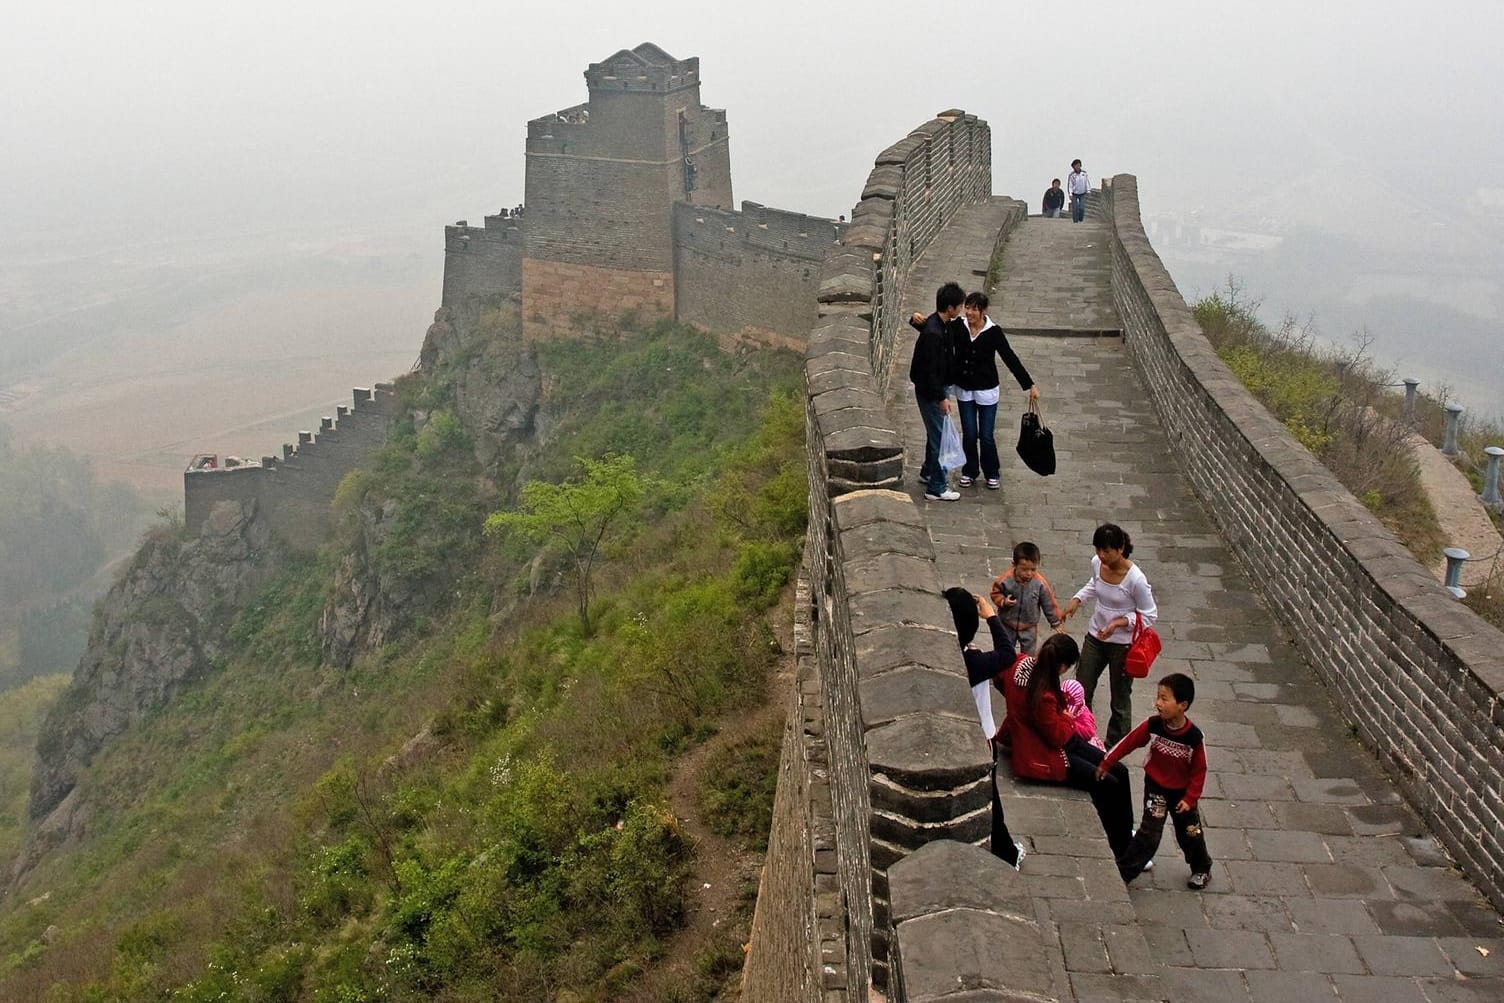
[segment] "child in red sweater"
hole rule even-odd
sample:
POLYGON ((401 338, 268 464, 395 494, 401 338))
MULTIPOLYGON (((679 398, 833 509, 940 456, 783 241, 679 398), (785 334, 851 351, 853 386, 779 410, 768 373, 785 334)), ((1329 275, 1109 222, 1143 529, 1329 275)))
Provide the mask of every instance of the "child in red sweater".
POLYGON ((1187 886, 1200 891, 1209 884, 1211 863, 1197 806, 1205 782, 1206 759, 1202 732, 1185 715, 1194 698, 1194 681, 1180 673, 1172 673, 1159 680, 1154 706, 1157 713, 1138 725, 1112 748, 1097 769, 1099 779, 1131 751, 1149 745, 1149 755, 1145 765, 1145 806, 1140 827, 1128 847, 1116 859, 1124 882, 1130 882, 1148 868, 1160 843, 1166 815, 1170 814, 1178 843, 1192 872, 1187 886))

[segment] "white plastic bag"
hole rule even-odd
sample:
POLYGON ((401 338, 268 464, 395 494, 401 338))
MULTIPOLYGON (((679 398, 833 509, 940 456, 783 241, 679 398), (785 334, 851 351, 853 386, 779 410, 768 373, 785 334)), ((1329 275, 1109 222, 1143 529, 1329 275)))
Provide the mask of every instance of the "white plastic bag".
POLYGON ((948 471, 961 468, 965 465, 966 459, 961 435, 956 423, 951 417, 947 416, 944 423, 940 447, 939 460, 941 467, 948 471))

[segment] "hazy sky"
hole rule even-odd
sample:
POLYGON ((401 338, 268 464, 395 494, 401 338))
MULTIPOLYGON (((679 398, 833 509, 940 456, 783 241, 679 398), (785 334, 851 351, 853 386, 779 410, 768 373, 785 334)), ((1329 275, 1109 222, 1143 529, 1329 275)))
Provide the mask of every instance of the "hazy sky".
POLYGON ((1422 214, 1441 203, 1460 207, 1478 187, 1495 187, 1504 141, 1497 104, 1504 3, 1258 0, 1025 3, 758 2, 520 3, 255 2, 4 1, 0 48, 0 246, 45 255, 260 234, 387 229, 439 261, 443 224, 521 201, 525 120, 585 100, 584 66, 645 40, 702 62, 704 102, 728 110, 735 196, 827 216, 850 210, 875 153, 939 110, 959 106, 991 121, 995 190, 1036 202, 1043 187, 1079 155, 1094 178, 1121 171, 1139 174, 1146 212, 1189 207, 1214 215, 1249 200, 1295 218, 1332 219, 1342 191, 1359 187, 1422 214))
POLYGON ((1032 198, 1076 155, 1102 173, 1131 170, 1158 204, 1205 197, 1250 175, 1297 171, 1337 154, 1414 186, 1417 200, 1459 197, 1500 161, 1498 41, 1504 34, 1504 4, 1330 2, 950 3, 587 3, 177 2, 9 3, 0 37, 0 116, 5 133, 0 206, 7 231, 117 221, 167 229, 250 225, 276 217, 338 218, 424 209, 440 194, 458 200, 445 215, 474 215, 519 198, 525 119, 584 99, 583 68, 620 48, 651 39, 677 56, 701 56, 706 104, 729 109, 736 196, 824 214, 848 209, 872 154, 938 109, 959 105, 988 119, 995 129, 997 190, 1032 198))

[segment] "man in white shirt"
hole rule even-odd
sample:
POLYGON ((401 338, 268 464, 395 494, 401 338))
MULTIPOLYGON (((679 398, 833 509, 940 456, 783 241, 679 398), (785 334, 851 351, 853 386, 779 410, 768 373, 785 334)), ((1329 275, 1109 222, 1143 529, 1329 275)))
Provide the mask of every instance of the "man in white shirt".
POLYGON ((1073 222, 1081 222, 1084 218, 1086 194, 1090 191, 1090 183, 1088 175, 1082 168, 1082 161, 1077 159, 1072 161, 1072 170, 1067 179, 1067 191, 1070 197, 1072 218, 1073 222))

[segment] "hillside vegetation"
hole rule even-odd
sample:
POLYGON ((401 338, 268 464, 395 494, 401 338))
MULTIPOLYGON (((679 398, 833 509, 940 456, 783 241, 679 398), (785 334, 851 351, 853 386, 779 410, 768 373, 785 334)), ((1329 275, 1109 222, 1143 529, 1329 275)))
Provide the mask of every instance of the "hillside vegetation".
POLYGON ((1311 330, 1288 319, 1275 329, 1257 319, 1258 304, 1244 299, 1235 283, 1227 289, 1199 300, 1192 311, 1220 357, 1250 392, 1264 404, 1307 449, 1425 565, 1436 560, 1444 543, 1434 512, 1420 482, 1415 462, 1404 442, 1409 428, 1400 418, 1399 399, 1385 388, 1395 380, 1368 356, 1365 342, 1344 350, 1322 348, 1311 330))
MULTIPOLYGON (((628 992, 682 922, 695 849, 667 805, 665 790, 678 756, 766 698, 765 679, 779 652, 769 617, 796 564, 807 506, 797 357, 781 352, 720 353, 711 339, 671 324, 649 330, 545 344, 534 352, 544 397, 528 440, 485 467, 454 388, 477 356, 452 356, 399 385, 410 414, 368 469, 347 477, 336 502, 343 528, 325 550, 287 565, 228 628, 228 653, 210 674, 106 747, 78 782, 90 812, 84 836, 43 859, 0 907, 0 998, 58 1001, 154 1000, 217 1001, 598 1000, 628 992), (545 534, 529 538, 516 520, 553 495, 588 492, 602 467, 628 470, 635 489, 612 516, 582 592, 577 562, 545 534), (319 641, 336 583, 361 547, 363 575, 380 577, 387 594, 417 594, 399 630, 337 669, 319 641), (372 512, 389 515, 373 537, 372 512)), ((767 781, 719 763, 705 796, 718 828, 756 843, 769 798, 767 781)), ((467 338, 516 339, 516 313, 498 308, 477 319, 467 338)), ((706 998, 728 974, 717 961, 680 998, 706 998)), ((764 773, 777 767, 765 752, 750 762, 764 773)))

